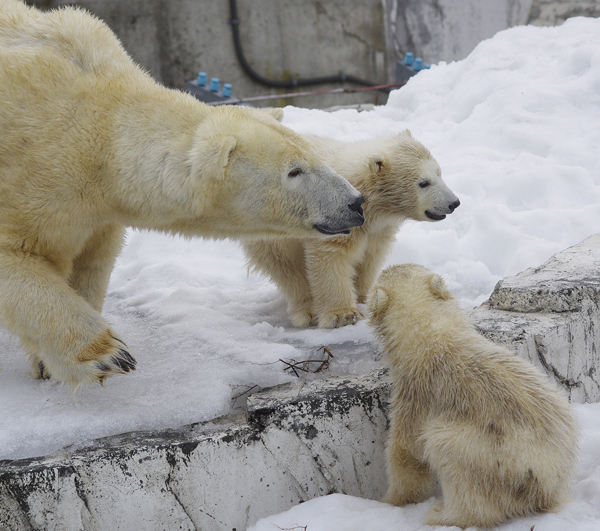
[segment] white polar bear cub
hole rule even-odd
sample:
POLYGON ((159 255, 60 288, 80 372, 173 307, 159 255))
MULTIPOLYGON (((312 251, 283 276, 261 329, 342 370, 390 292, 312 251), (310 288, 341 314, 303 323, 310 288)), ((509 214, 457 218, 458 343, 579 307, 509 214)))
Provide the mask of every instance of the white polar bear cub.
POLYGON ((309 143, 265 112, 246 108, 210 107, 181 92, 161 87, 133 63, 107 26, 82 10, 67 8, 44 13, 15 0, 0 0, 0 321, 23 341, 36 377, 51 377, 75 385, 85 382, 101 382, 108 376, 133 370, 136 362, 100 314, 114 261, 123 243, 124 226, 147 228, 193 236, 232 237, 329 234, 344 233, 363 223, 362 196, 336 173, 320 161, 309 143))
POLYGON ((391 424, 387 450, 389 485, 384 501, 396 505, 422 502, 432 495, 435 473, 440 483, 444 499, 432 506, 424 522, 429 526, 492 527, 510 518, 555 510, 566 498, 576 462, 578 427, 567 401, 549 381, 530 364, 478 334, 467 316, 452 297, 443 280, 421 266, 407 264, 388 268, 381 274, 369 299, 370 320, 381 343, 391 370, 393 385, 390 415, 391 424))
POLYGON ((289 238, 270 240, 245 241, 243 245, 250 267, 269 276, 277 285, 287 298, 289 315, 294 326, 302 327, 317 323, 319 327, 330 328, 353 324, 363 316, 357 305, 365 302, 368 293, 394 241, 396 233, 404 220, 433 221, 442 220, 459 206, 460 202, 442 180, 440 167, 426 148, 406 131, 395 136, 349 143, 313 136, 307 137, 323 160, 343 176, 365 196, 365 224, 348 235, 342 235, 324 240, 289 238))

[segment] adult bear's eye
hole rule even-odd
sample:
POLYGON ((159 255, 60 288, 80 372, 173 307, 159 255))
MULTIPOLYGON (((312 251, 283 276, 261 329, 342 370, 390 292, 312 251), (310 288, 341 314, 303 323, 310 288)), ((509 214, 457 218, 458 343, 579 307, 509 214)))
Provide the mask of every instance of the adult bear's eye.
POLYGON ((301 169, 299 168, 295 168, 289 172, 288 177, 292 177, 290 178, 296 177, 302 173, 303 173, 301 169))
POLYGON ((428 187, 430 184, 430 182, 426 181, 423 181, 419 182, 419 187, 424 188, 428 187))

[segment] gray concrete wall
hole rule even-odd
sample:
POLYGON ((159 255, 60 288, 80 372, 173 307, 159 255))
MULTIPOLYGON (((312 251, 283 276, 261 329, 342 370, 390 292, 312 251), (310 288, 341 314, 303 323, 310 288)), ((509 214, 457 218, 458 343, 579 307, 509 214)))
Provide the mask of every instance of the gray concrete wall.
MULTIPOLYGON (((304 0, 238 0, 241 39, 246 58, 255 71, 265 77, 277 80, 334 75, 342 72, 380 84, 395 82, 395 64, 408 50, 430 62, 460 60, 468 55, 479 42, 508 27, 528 23, 543 25, 560 24, 566 17, 578 15, 600 16, 600 2, 579 0, 326 0, 308 2, 304 0)), ((240 66, 235 56, 230 23, 229 3, 225 0, 82 0, 75 2, 60 0, 28 0, 42 8, 73 4, 82 6, 106 21, 120 38, 132 57, 157 79, 169 86, 183 88, 200 70, 234 85, 234 96, 250 96, 288 93, 294 90, 268 88, 250 79, 240 66)), ((291 105, 324 108, 338 105, 386 103, 387 94, 383 92, 362 92, 357 94, 341 94, 277 99, 255 104, 261 106, 291 105)), ((337 84, 303 87, 297 90, 305 91, 339 88, 337 84)))
POLYGON ((545 26, 553 26, 562 24, 567 19, 575 16, 600 17, 600 1, 596 0, 533 0, 529 22, 534 25, 545 26))
POLYGON ((427 62, 436 63, 440 61, 450 61, 464 59, 480 41, 491 37, 498 32, 513 26, 528 23, 532 0, 408 0, 385 0, 386 11, 386 19, 388 27, 388 47, 394 51, 394 55, 401 57, 406 50, 412 50, 427 62))
MULTIPOLYGON (((260 75, 277 80, 335 75, 341 72, 380 83, 388 82, 381 0, 333 0, 309 2, 302 0, 238 0, 241 39, 247 61, 260 75)), ((84 0, 75 3, 53 0, 41 4, 53 6, 77 4, 84 7, 104 20, 114 30, 134 59, 165 85, 181 88, 201 70, 232 84, 235 96, 250 96, 291 92, 291 89, 270 89, 251 80, 241 69, 235 55, 231 30, 229 5, 226 0, 84 0)), ((355 95, 320 96, 316 98, 277 99, 262 104, 272 106, 289 104, 325 107, 342 103, 385 103, 387 96, 383 92, 355 95)), ((301 90, 321 90, 340 87, 336 84, 307 87, 301 90)))

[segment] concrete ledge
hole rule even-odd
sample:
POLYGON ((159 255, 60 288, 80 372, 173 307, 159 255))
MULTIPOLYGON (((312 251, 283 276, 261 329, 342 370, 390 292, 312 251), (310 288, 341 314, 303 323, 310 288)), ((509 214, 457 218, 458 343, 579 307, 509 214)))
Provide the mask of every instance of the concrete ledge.
POLYGON ((301 389, 288 385, 261 392, 249 399, 248 420, 240 414, 211 422, 158 433, 133 433, 97 440, 93 446, 51 457, 0 463, 0 529, 57 531, 72 530, 164 529, 243 530, 261 518, 320 495, 339 492, 370 498, 382 497, 385 487, 383 448, 387 421, 384 413, 388 392, 383 369, 366 376, 328 379, 306 383, 301 389))
MULTIPOLYGON (((215 421, 161 432, 137 432, 98 440, 88 447, 72 448, 50 457, 0 462, 0 530, 7 530, 168 530, 242 531, 262 517, 284 511, 297 503, 325 494, 337 492, 379 500, 386 489, 384 445, 388 424, 386 414, 390 385, 385 368, 365 375, 322 379, 266 389, 248 398, 247 409, 215 421)), ((600 334, 600 234, 554 256, 542 265, 500 282, 487 302, 470 314, 480 332, 509 348, 547 372, 564 388, 574 402, 600 401, 600 387, 598 377, 600 334)))

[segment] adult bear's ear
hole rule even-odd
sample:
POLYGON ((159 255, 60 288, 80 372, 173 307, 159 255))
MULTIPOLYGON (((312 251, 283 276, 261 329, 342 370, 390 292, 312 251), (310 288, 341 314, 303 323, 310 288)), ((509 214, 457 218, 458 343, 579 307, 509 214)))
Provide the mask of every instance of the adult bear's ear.
POLYGON ((236 140, 233 136, 223 135, 214 135, 205 140, 195 141, 190 151, 191 171, 193 176, 198 176, 204 178, 218 180, 223 178, 225 173, 225 169, 229 161, 229 157, 236 146, 236 140))
POLYGON ((284 116, 284 112, 283 109, 279 108, 274 108, 270 110, 269 109, 269 114, 279 122, 282 122, 284 116))
POLYGON ((429 281, 430 289, 433 295, 443 300, 447 300, 451 298, 451 293, 448 288, 445 282, 441 277, 437 275, 433 275, 429 281))
POLYGON ((381 175, 385 170, 385 162, 384 157, 380 154, 373 154, 369 159, 369 167, 371 171, 375 175, 381 175))
POLYGON ((386 310, 389 304, 389 297, 387 293, 384 288, 379 287, 374 288, 369 297, 368 306, 369 309, 372 313, 375 316, 386 310))

